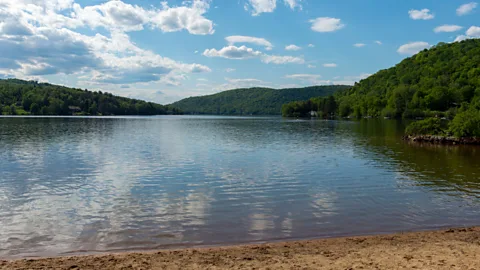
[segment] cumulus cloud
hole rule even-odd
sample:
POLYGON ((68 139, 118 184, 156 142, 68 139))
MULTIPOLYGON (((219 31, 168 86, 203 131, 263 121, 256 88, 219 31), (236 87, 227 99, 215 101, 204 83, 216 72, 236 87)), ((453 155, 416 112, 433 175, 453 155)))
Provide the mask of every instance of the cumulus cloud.
MULTIPOLYGON (((175 83, 186 78, 186 74, 191 73, 211 72, 210 68, 199 64, 184 64, 137 47, 124 32, 140 30, 153 17, 144 15, 157 15, 170 8, 164 5, 162 10, 145 10, 137 6, 126 4, 121 1, 110 1, 100 5, 82 8, 72 0, 47 0, 43 1, 21 0, 2 0, 0 11, 0 49, 2 53, 0 64, 0 72, 22 78, 34 76, 61 74, 81 74, 80 81, 91 83, 122 84, 156 81, 171 83, 175 83), (74 31, 77 27, 104 28, 110 32, 108 37, 99 33, 92 35, 88 35, 74 31)), ((199 10, 207 8, 209 3, 203 1, 195 0, 188 6, 182 8, 199 10)), ((188 23, 184 28, 193 33, 200 34, 192 24, 188 23)))
POLYGON ((211 57, 219 57, 231 59, 243 59, 254 58, 262 56, 263 54, 262 52, 253 50, 252 48, 249 48, 245 46, 238 47, 234 46, 228 46, 219 50, 213 49, 206 49, 203 54, 204 56, 211 57))
POLYGON ((213 22, 205 18, 204 15, 209 9, 209 1, 205 0, 193 0, 191 6, 171 7, 165 4, 163 5, 163 9, 160 11, 152 18, 151 23, 166 32, 173 32, 185 29, 192 34, 201 35, 214 34, 213 22))
POLYGON ((471 39, 480 38, 480 27, 475 26, 471 26, 466 32, 464 35, 458 35, 454 41, 455 42, 459 42, 464 40, 471 39))
POLYGON ((79 26, 86 25, 92 28, 102 27, 110 30, 125 31, 138 31, 143 29, 145 25, 157 28, 164 32, 173 32, 185 30, 192 34, 199 35, 214 34, 213 22, 204 17, 209 8, 209 1, 205 0, 192 0, 190 5, 175 7, 170 7, 163 1, 161 9, 155 9, 147 10, 141 7, 135 5, 127 4, 121 1, 115 0, 98 5, 87 6, 83 8, 78 4, 73 4, 72 19, 78 22, 79 26))
POLYGON ((248 8, 252 8, 252 14, 253 16, 257 16, 261 14, 262 13, 269 13, 273 12, 276 8, 276 0, 248 0, 249 6, 247 3, 244 9, 248 10, 248 8))
POLYGON ((324 66, 322 67, 331 68, 336 68, 337 66, 337 64, 335 63, 326 63, 322 65, 324 66))
POLYGON ((295 8, 299 8, 297 9, 302 10, 302 5, 300 4, 301 0, 284 0, 285 5, 289 6, 293 11, 295 8))
POLYGON ((429 9, 415 10, 413 9, 408 12, 410 16, 411 19, 416 20, 430 20, 434 18, 435 16, 431 12, 429 9))
POLYGON ((309 21, 311 22, 311 30, 318 32, 334 32, 339 30, 345 27, 345 23, 344 25, 341 21, 341 19, 328 17, 320 17, 309 21))
POLYGON ((292 51, 296 51, 301 50, 301 47, 297 46, 293 44, 287 46, 286 45, 285 50, 292 51))
POLYGON ((359 48, 366 46, 366 44, 362 43, 357 43, 352 46, 359 48))
POLYGON ((412 55, 416 54, 424 49, 429 48, 432 46, 426 42, 410 42, 412 43, 405 44, 399 47, 399 48, 397 51, 398 53, 408 55, 412 55))
POLYGON ((383 43, 382 42, 377 40, 378 41, 374 41, 374 43, 376 43, 378 45, 382 45, 383 43))
POLYGON ((316 46, 313 44, 308 44, 309 49, 310 48, 314 48, 316 46))
POLYGON ((263 62, 269 64, 269 63, 276 64, 285 64, 289 63, 302 64, 305 62, 303 58, 290 56, 283 56, 269 55, 252 49, 245 46, 238 47, 234 46, 227 46, 219 50, 215 49, 206 49, 203 54, 204 56, 211 57, 218 57, 230 59, 235 59, 240 60, 244 59, 259 58, 263 62))
POLYGON ((308 66, 307 64, 307 68, 311 68, 312 69, 317 67, 314 65, 309 64, 308 66))
POLYGON ((471 26, 467 31, 466 34, 467 36, 475 38, 480 38, 480 27, 475 26, 471 26))
POLYGON ((268 50, 269 50, 274 46, 269 41, 263 38, 254 37, 248 36, 229 36, 224 39, 230 44, 228 45, 234 45, 238 43, 248 43, 263 46, 268 50))
POLYGON ((459 37, 458 35, 454 41, 455 42, 460 42, 468 39, 472 37, 469 37, 465 35, 459 35, 459 37))
POLYGON ((435 33, 448 32, 455 32, 461 30, 463 27, 456 25, 443 25, 435 28, 434 31, 435 33))
POLYGON ((459 7, 456 11, 457 15, 459 16, 463 16, 469 14, 476 8, 477 8, 478 4, 479 3, 473 2, 465 4, 464 4, 459 7))

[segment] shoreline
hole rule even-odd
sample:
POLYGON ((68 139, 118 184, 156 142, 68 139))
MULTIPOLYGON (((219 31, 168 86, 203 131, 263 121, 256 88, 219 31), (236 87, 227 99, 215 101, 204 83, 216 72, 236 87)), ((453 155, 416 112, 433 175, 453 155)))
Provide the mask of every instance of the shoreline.
POLYGON ((208 268, 223 269, 242 269, 246 268, 277 269, 281 268, 334 269, 355 269, 359 268, 370 269, 414 268, 421 269, 480 269, 480 227, 451 229, 379 235, 333 238, 310 240, 227 246, 177 249, 151 251, 114 253, 29 259, 5 260, 0 259, 0 269, 145 269, 204 269, 208 268))
POLYGON ((420 143, 442 144, 445 145, 480 145, 480 138, 460 138, 443 136, 433 135, 417 135, 413 136, 411 135, 407 135, 403 137, 403 140, 420 143))

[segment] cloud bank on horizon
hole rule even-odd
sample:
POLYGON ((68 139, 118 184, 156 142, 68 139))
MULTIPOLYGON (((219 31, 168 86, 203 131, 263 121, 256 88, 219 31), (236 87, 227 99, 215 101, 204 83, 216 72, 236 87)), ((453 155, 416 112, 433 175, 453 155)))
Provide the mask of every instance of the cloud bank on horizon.
POLYGON ((239 87, 263 86, 276 88, 302 86, 317 84, 352 84, 381 69, 390 67, 405 57, 413 55, 440 42, 451 42, 480 37, 480 27, 477 20, 478 2, 437 3, 433 0, 420 4, 414 0, 407 0, 394 3, 376 0, 376 4, 367 7, 356 1, 346 4, 308 0, 246 0, 232 1, 210 0, 171 0, 167 1, 141 0, 0 0, 0 78, 17 78, 43 81, 75 87, 106 91, 119 95, 165 103, 170 103, 185 97, 208 94, 239 87))

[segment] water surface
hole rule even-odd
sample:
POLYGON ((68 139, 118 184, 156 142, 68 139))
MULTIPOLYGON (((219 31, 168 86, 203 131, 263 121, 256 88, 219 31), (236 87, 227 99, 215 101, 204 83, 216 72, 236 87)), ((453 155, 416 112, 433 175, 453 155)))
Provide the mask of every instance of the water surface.
POLYGON ((0 258, 57 255, 74 253, 240 243, 289 239, 298 239, 433 229, 454 226, 480 225, 480 148, 408 144, 400 139, 403 129, 402 122, 373 120, 357 122, 341 121, 308 121, 267 118, 163 116, 157 117, 89 118, 0 118, 0 258))

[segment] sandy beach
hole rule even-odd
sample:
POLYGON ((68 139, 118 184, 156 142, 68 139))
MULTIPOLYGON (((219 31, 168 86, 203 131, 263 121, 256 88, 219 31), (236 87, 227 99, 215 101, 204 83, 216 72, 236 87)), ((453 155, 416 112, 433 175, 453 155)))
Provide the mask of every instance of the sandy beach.
POLYGON ((247 245, 223 247, 157 251, 153 252, 121 253, 97 255, 15 260, 11 261, 0 260, 0 269, 458 269, 469 270, 480 269, 480 227, 424 232, 402 233, 398 234, 299 241, 254 245, 247 245))

